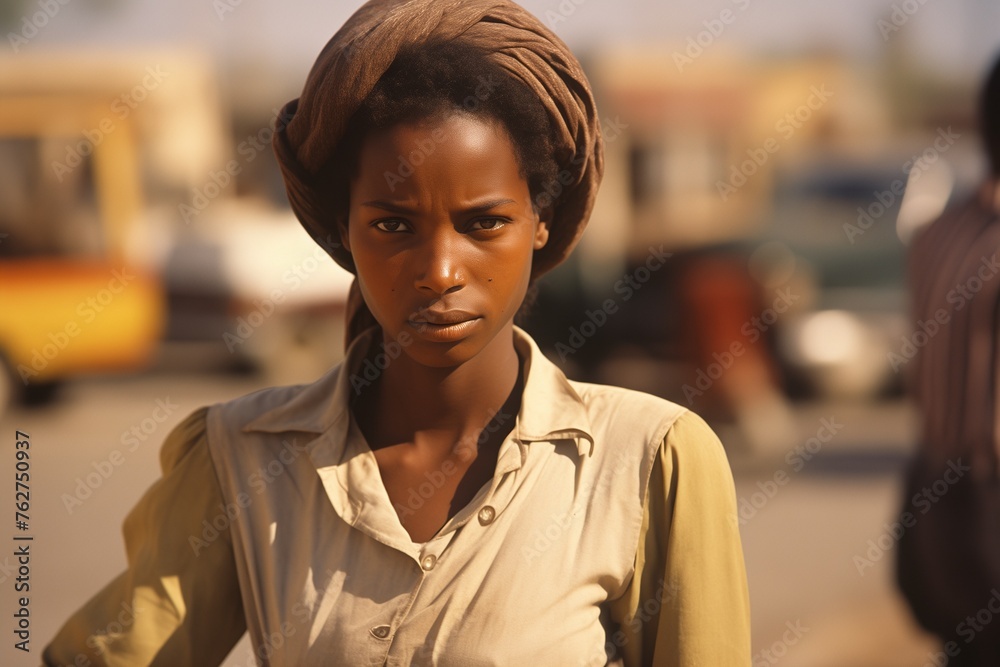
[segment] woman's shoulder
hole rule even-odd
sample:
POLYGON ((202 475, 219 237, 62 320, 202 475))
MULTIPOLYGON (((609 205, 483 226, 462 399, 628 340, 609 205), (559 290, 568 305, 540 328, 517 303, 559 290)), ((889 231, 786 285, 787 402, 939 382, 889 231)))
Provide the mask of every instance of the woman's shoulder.
POLYGON ((584 404, 595 428, 613 430, 619 433, 643 432, 659 439, 666 435, 674 423, 688 415, 696 416, 687 408, 667 399, 645 392, 615 385, 567 380, 584 404))
POLYGON ((166 473, 177 468, 183 460, 192 455, 197 455, 198 451, 203 449, 207 442, 207 416, 210 406, 201 406, 188 414, 172 428, 164 439, 159 451, 161 470, 166 473))
POLYGON ((189 412, 183 419, 173 426, 164 438, 159 451, 161 469, 165 474, 175 469, 188 457, 207 456, 208 451, 221 434, 236 434, 265 415, 273 415, 275 409, 289 405, 311 385, 302 385, 272 386, 249 392, 233 398, 211 404, 205 404, 189 412))
POLYGON ((232 434, 249 431, 277 432, 292 431, 323 432, 334 414, 349 402, 343 383, 337 383, 342 364, 338 363, 313 382, 265 387, 209 406, 207 418, 212 435, 232 434))
POLYGON ((631 436, 641 437, 654 447, 660 459, 670 459, 676 465, 692 465, 711 468, 723 467, 728 471, 729 465, 723 444, 715 432, 700 415, 686 407, 664 398, 641 391, 618 386, 569 380, 570 384, 585 403, 594 429, 616 440, 631 436))

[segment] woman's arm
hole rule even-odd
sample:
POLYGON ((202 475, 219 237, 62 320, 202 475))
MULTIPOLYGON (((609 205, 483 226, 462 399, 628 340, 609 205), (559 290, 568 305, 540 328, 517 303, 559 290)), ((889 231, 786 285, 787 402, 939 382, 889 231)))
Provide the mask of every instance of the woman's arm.
POLYGON ((167 435, 160 452, 163 476, 151 486, 126 517, 123 527, 129 568, 105 586, 69 618, 43 652, 44 665, 219 665, 246 629, 229 528, 206 533, 204 519, 211 524, 223 501, 208 448, 205 421, 207 406, 194 411, 167 435))
POLYGON ((722 444, 707 424, 693 412, 686 412, 669 430, 654 461, 637 552, 634 579, 624 595, 610 603, 612 616, 621 628, 610 639, 619 649, 627 666, 682 667, 701 665, 716 667, 747 667, 751 661, 749 597, 738 523, 734 481, 722 444))

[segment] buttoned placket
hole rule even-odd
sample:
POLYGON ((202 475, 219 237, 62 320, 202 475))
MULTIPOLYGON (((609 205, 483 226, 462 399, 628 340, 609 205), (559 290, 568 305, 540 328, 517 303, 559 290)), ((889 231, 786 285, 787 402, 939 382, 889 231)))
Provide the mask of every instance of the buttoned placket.
MULTIPOLYGON (((500 447, 494 473, 488 485, 484 485, 468 504, 444 524, 435 538, 453 534, 475 517, 481 526, 489 526, 506 507, 513 495, 514 490, 518 483, 518 473, 522 468, 527 455, 527 444, 520 441, 516 420, 515 425, 500 447)), ((432 552, 437 557, 441 556, 439 552, 432 552)), ((421 559, 425 554, 425 550, 421 550, 421 559)), ((429 544, 434 542, 433 537, 429 544)))
POLYGON ((516 420, 515 426, 501 445, 493 477, 488 485, 484 485, 472 500, 454 516, 447 521, 438 533, 425 543, 412 543, 420 549, 416 554, 412 554, 422 575, 407 597, 407 602, 395 617, 391 626, 376 626, 371 629, 371 635, 378 640, 388 640, 383 665, 392 664, 392 646, 391 641, 396 629, 406 620, 422 585, 430 576, 442 576, 441 569, 447 567, 447 548, 461 529, 475 518, 474 524, 483 529, 488 529, 511 500, 519 481, 518 477, 526 458, 526 444, 519 440, 516 420))

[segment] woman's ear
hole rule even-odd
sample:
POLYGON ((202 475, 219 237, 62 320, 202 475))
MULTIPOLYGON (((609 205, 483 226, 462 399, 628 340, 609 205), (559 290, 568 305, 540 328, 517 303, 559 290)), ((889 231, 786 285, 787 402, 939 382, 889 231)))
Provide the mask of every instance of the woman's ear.
POLYGON ((548 223, 543 221, 539 221, 535 233, 535 237, 533 247, 536 251, 542 248, 546 245, 549 235, 548 223))
POLYGON ((347 224, 343 223, 338 223, 337 226, 339 233, 340 242, 343 248, 349 253, 351 253, 349 236, 347 224))
POLYGON ((551 208, 545 208, 539 212, 539 218, 536 224, 533 246, 534 250, 539 250, 545 246, 549 238, 550 224, 551 216, 552 212, 551 208))

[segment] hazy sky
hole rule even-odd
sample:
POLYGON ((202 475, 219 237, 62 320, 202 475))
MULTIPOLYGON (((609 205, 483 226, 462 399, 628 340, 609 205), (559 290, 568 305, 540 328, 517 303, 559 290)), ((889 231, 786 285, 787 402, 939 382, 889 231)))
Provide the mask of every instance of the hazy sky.
MULTIPOLYGON (((747 47, 756 52, 800 52, 818 48, 834 49, 856 57, 876 57, 892 42, 901 40, 920 64, 942 72, 976 76, 1000 48, 1000 2, 993 0, 717 0, 681 2, 666 0, 524 0, 523 5, 551 25, 575 50, 599 43, 642 40, 667 40, 679 44, 704 29, 703 22, 717 18, 727 8, 735 17, 716 42, 747 47), (884 41, 876 21, 890 17, 895 4, 906 21, 884 41)), ((22 54, 62 46, 119 47, 187 44, 202 48, 229 62, 256 61, 284 70, 302 71, 302 78, 321 47, 360 3, 355 1, 319 2, 310 0, 114 0, 58 0, 67 2, 21 50, 22 54)), ((19 15, 30 15, 39 10, 39 0, 24 0, 19 15)), ((12 26, 16 33, 21 27, 20 21, 12 26)))

